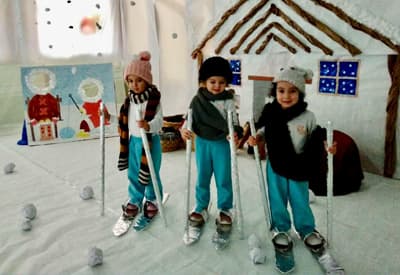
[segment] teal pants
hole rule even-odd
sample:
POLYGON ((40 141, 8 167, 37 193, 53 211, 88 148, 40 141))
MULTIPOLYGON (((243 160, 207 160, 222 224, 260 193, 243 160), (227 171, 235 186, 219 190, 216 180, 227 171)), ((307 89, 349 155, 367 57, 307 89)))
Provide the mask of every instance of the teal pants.
MULTIPOLYGON (((138 137, 131 136, 129 146, 129 162, 128 175, 129 183, 128 189, 129 199, 130 203, 135 204, 141 207, 144 197, 146 200, 155 201, 156 197, 151 178, 149 183, 146 185, 141 184, 138 180, 139 172, 142 150, 142 139, 138 137)), ((158 185, 160 192, 161 197, 164 191, 163 190, 160 177, 161 157, 162 154, 160 138, 159 135, 152 135, 152 144, 150 149, 151 153, 158 185)))
POLYGON ((302 238, 315 230, 315 220, 309 204, 309 200, 308 181, 298 181, 292 180, 275 173, 268 160, 266 168, 268 190, 272 220, 271 223, 271 229, 278 232, 288 232, 291 228, 291 218, 287 207, 289 202, 292 211, 293 223, 296 230, 302 238))
POLYGON ((225 139, 217 140, 209 140, 196 136, 195 143, 195 150, 197 170, 197 180, 195 190, 195 194, 196 202, 195 211, 200 212, 205 209, 207 209, 210 201, 210 188, 211 178, 214 173, 215 183, 216 181, 217 199, 217 207, 221 210, 231 210, 233 203, 233 197, 231 171, 231 162, 229 142, 225 139))

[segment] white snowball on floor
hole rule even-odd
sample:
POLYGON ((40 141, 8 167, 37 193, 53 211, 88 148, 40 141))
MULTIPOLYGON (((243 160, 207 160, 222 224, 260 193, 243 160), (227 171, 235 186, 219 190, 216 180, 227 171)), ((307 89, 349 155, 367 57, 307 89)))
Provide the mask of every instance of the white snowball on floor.
POLYGON ((21 229, 24 231, 30 231, 32 229, 32 225, 31 220, 27 219, 23 221, 21 225, 21 229))
POLYGON ((11 162, 4 166, 4 173, 6 174, 10 174, 14 172, 14 169, 16 165, 15 164, 11 162))
POLYGON ((261 264, 265 263, 266 259, 266 255, 264 251, 261 248, 261 241, 254 233, 249 236, 248 240, 249 252, 249 256, 253 264, 261 264))
POLYGON ((36 207, 31 203, 29 203, 24 206, 22 210, 23 217, 27 219, 32 220, 36 217, 37 211, 36 207))
POLYGON ((92 247, 89 251, 88 256, 88 265, 91 267, 98 266, 96 265, 101 265, 103 261, 103 254, 102 250, 96 247, 92 247))
POLYGON ((81 190, 80 195, 80 197, 84 200, 92 199, 94 195, 94 192, 92 187, 90 186, 86 186, 81 190))

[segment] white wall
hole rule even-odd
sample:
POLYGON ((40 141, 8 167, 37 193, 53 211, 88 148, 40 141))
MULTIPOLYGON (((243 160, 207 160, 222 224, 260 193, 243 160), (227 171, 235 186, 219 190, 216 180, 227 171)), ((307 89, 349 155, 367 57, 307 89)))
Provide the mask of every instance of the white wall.
MULTIPOLYGON (((131 54, 146 48, 154 52, 152 62, 156 83, 161 90, 164 114, 168 115, 184 113, 192 97, 197 90, 197 61, 190 58, 192 51, 216 23, 224 12, 236 2, 236 0, 219 1, 215 0, 154 0, 154 8, 151 1, 142 0, 133 8, 129 6, 126 31, 138 35, 126 42, 131 54), (142 15, 137 17, 137 12, 142 15)), ((390 81, 387 71, 386 55, 393 52, 383 44, 353 30, 343 22, 333 21, 335 16, 326 11, 320 15, 329 22, 335 22, 335 27, 346 34, 351 33, 351 39, 357 44, 367 48, 366 55, 356 56, 361 60, 359 93, 357 97, 331 96, 317 94, 318 77, 314 77, 312 85, 308 85, 306 99, 309 103, 309 108, 314 111, 321 125, 331 119, 335 128, 343 131, 353 137, 359 147, 362 156, 364 168, 368 171, 381 174, 383 168, 385 120, 386 114, 385 110, 390 81)), ((298 54, 292 55, 275 43, 269 44, 267 53, 259 55, 252 54, 246 55, 239 52, 236 56, 229 55, 229 49, 235 44, 234 40, 222 50, 222 57, 242 59, 242 86, 234 88, 241 98, 240 118, 242 123, 250 118, 253 94, 251 81, 247 80, 248 75, 262 75, 275 76, 280 67, 293 64, 310 68, 316 73, 318 69, 318 59, 327 58, 319 49, 312 47, 314 54, 306 54, 300 50, 298 54)), ((18 65, 0 65, 0 134, 19 133, 23 118, 23 104, 18 65)), ((379 19, 383 19, 400 28, 393 2, 389 0, 377 1, 356 0, 353 2, 368 8, 368 12, 377 13, 379 19)), ((214 55, 213 50, 221 39, 225 36, 236 21, 229 19, 227 25, 223 26, 218 34, 206 44, 204 51, 205 57, 214 55)), ((123 97, 122 67, 116 62, 114 69, 117 92, 117 102, 121 102, 123 97)), ((333 58, 343 59, 350 58, 349 54, 337 44, 333 43, 333 48, 336 54, 333 58)), ((238 12, 237 16, 243 16, 256 1, 248 1, 238 12)), ((313 4, 306 8, 311 12, 316 12, 318 8, 313 4)), ((331 41, 323 35, 319 35, 321 40, 332 45, 331 41)), ((318 36, 318 32, 304 25, 304 28, 318 36)), ((291 17, 299 19, 294 13, 286 11, 291 17)), ((395 176, 400 178, 400 170, 398 166, 395 176)), ((270 19, 284 23, 278 17, 270 19)), ((396 156, 400 159, 400 145, 396 156)), ((309 1, 298 0, 303 5, 309 1)), ((129 5, 130 1, 125 0, 124 4, 129 5)), ((282 7, 280 1, 273 1, 282 7)), ((397 145, 400 142, 398 130, 397 145)), ((121 64, 127 61, 121 59, 121 64)))

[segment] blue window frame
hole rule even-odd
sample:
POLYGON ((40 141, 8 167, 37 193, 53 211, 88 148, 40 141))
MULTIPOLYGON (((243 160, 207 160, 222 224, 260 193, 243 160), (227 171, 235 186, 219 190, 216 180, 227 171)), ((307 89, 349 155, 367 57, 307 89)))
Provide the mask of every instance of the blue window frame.
POLYGON ((230 84, 234 85, 241 86, 241 60, 237 59, 233 59, 229 61, 230 63, 231 69, 233 74, 233 78, 231 83, 230 84))
POLYGON ((320 60, 319 84, 318 89, 320 93, 327 94, 334 94, 354 96, 357 94, 358 82, 358 76, 359 62, 358 60, 342 61, 333 60, 329 61, 325 60, 320 60))

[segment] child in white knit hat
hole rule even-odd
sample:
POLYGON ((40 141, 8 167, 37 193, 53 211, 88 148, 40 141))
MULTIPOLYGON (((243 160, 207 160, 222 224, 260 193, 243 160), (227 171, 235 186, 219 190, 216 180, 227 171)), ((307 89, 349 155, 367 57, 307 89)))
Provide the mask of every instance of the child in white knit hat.
POLYGON ((123 77, 128 88, 129 92, 120 110, 119 121, 120 147, 118 166, 118 170, 123 170, 128 169, 128 178, 129 182, 128 191, 129 198, 127 204, 122 206, 123 212, 120 219, 123 219, 122 227, 117 223, 113 230, 115 235, 120 235, 126 232, 133 221, 139 212, 144 211, 144 216, 150 219, 154 217, 158 212, 158 208, 147 159, 142 142, 140 130, 144 129, 148 140, 160 195, 162 196, 163 192, 160 176, 161 156, 162 153, 159 133, 162 127, 163 119, 161 104, 161 95, 156 86, 153 86, 150 60, 151 56, 149 52, 143 51, 130 62, 125 68, 123 77), (136 117, 137 113, 141 114, 141 118, 136 117))
MULTIPOLYGON (((292 226, 291 217, 287 208, 288 201, 291 207, 294 227, 300 237, 309 249, 323 253, 326 240, 316 230, 314 217, 309 202, 308 182, 310 173, 314 172, 311 164, 313 156, 312 149, 316 142, 320 141, 323 147, 324 138, 320 131, 318 134, 320 138, 313 138, 317 133, 316 129, 322 129, 316 123, 315 114, 307 109, 307 104, 304 100, 305 96, 305 83, 312 78, 312 71, 296 67, 291 67, 282 69, 276 78, 276 85, 272 91, 273 102, 266 104, 259 119, 256 123, 257 135, 249 137, 248 144, 254 146, 260 138, 264 137, 267 145, 268 157, 266 165, 267 183, 271 215, 271 229, 273 233, 272 241, 277 252, 284 253, 290 256, 277 259, 277 268, 283 272, 289 272, 293 270, 295 265, 291 252, 293 243, 289 234, 292 226)), ((336 143, 332 147, 327 149, 331 154, 336 152, 336 143)))

